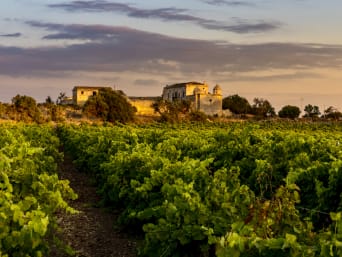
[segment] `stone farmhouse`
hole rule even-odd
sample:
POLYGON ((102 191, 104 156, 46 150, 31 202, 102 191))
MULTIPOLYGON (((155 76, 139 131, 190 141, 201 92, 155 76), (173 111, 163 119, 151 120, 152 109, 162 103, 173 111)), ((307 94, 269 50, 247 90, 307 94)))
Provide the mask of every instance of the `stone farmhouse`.
POLYGON ((171 101, 184 100, 188 100, 192 102, 192 106, 194 110, 203 112, 208 115, 222 115, 222 91, 221 86, 217 85, 213 88, 213 92, 211 94, 208 90, 208 85, 204 82, 205 83, 195 82, 185 82, 187 83, 182 83, 170 85, 164 87, 162 97, 165 100, 171 101))
MULTIPOLYGON (((214 86, 212 94, 209 92, 207 84, 198 82, 187 82, 164 86, 161 99, 170 101, 185 100, 191 101, 193 110, 200 111, 208 115, 217 115, 221 116, 223 114, 222 109, 222 91, 219 85, 214 86)), ((75 86, 72 91, 73 92, 72 101, 73 104, 81 106, 91 97, 97 95, 100 89, 105 88, 110 88, 112 87, 96 86, 92 87, 86 86, 75 86)), ((153 116, 157 115, 151 105, 161 97, 128 97, 128 99, 133 106, 137 108, 137 114, 153 116)))

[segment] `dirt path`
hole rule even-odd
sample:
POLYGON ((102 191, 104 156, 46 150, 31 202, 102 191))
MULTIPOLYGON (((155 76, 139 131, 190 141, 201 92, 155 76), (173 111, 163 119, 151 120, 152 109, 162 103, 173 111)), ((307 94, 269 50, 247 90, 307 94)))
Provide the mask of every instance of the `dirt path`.
MULTIPOLYGON (((96 193, 96 188, 90 184, 88 175, 77 171, 70 159, 66 155, 64 162, 60 165, 59 172, 60 179, 68 179, 71 186, 78 195, 78 199, 70 203, 71 206, 80 211, 80 213, 75 215, 68 215, 60 214, 59 221, 60 226, 63 230, 62 235, 63 240, 73 248, 76 252, 77 257, 136 257, 136 241, 129 236, 115 229, 115 223, 117 216, 102 208, 96 207, 100 200, 96 193)), ((53 257, 66 257, 66 254, 54 249, 49 256, 53 257)))

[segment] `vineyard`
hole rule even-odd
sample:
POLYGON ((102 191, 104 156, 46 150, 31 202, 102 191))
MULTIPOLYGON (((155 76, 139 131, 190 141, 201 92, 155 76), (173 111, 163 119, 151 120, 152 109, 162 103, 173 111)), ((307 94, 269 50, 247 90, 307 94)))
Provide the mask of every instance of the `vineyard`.
POLYGON ((196 124, 128 126, 61 125, 55 128, 32 126, 2 126, 0 161, 1 168, 0 243, 0 256, 43 256, 48 247, 45 239, 56 225, 53 217, 58 208, 74 213, 65 200, 76 197, 66 181, 58 180, 56 169, 58 161, 64 156, 57 149, 62 144, 66 155, 70 156, 79 171, 88 173, 97 186, 102 205, 121 212, 117 223, 124 229, 144 237, 144 242, 138 249, 138 256, 164 257, 168 256, 209 257, 239 256, 246 257, 273 256, 342 256, 342 128, 339 124, 271 122, 246 123, 196 124))
POLYGON ((76 212, 67 203, 67 199, 75 199, 76 195, 70 187, 68 181, 59 180, 56 173, 57 169, 57 163, 64 157, 58 150, 60 143, 52 128, 45 126, 11 125, 1 125, 0 148, 0 256, 18 257, 25 256, 46 256, 48 249, 48 238, 59 239, 54 237, 53 233, 57 226, 56 211, 64 211, 70 213, 76 212))

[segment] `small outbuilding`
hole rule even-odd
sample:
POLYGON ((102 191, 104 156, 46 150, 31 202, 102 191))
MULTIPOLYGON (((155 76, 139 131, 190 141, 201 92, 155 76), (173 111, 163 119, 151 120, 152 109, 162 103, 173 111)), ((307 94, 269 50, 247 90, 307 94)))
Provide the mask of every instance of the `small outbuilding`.
POLYGON ((73 104, 81 106, 85 104, 85 103, 90 97, 95 96, 98 94, 99 90, 104 88, 108 88, 112 89, 111 87, 99 86, 92 87, 84 86, 75 86, 72 91, 73 93, 73 104))

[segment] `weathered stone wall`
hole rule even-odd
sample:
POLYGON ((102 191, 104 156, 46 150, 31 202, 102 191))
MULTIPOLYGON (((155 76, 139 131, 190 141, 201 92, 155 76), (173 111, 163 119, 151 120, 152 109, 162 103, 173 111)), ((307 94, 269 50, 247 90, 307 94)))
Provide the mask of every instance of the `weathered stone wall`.
POLYGON ((90 98, 88 97, 94 96, 98 94, 99 88, 77 88, 73 90, 73 100, 74 104, 79 105, 81 106, 85 104, 85 102, 90 98))
POLYGON ((189 83, 191 84, 187 84, 186 91, 186 95, 193 95, 195 88, 199 88, 203 93, 208 94, 208 85, 206 84, 193 84, 189 83))
POLYGON ((137 115, 155 116, 159 116, 159 114, 154 112, 152 105, 155 101, 156 100, 146 99, 129 99, 129 101, 137 110, 137 115))
POLYGON ((206 94, 202 94, 198 96, 200 101, 198 105, 198 102, 197 105, 199 108, 198 110, 203 112, 208 115, 217 115, 221 116, 222 114, 222 96, 220 95, 206 94))

